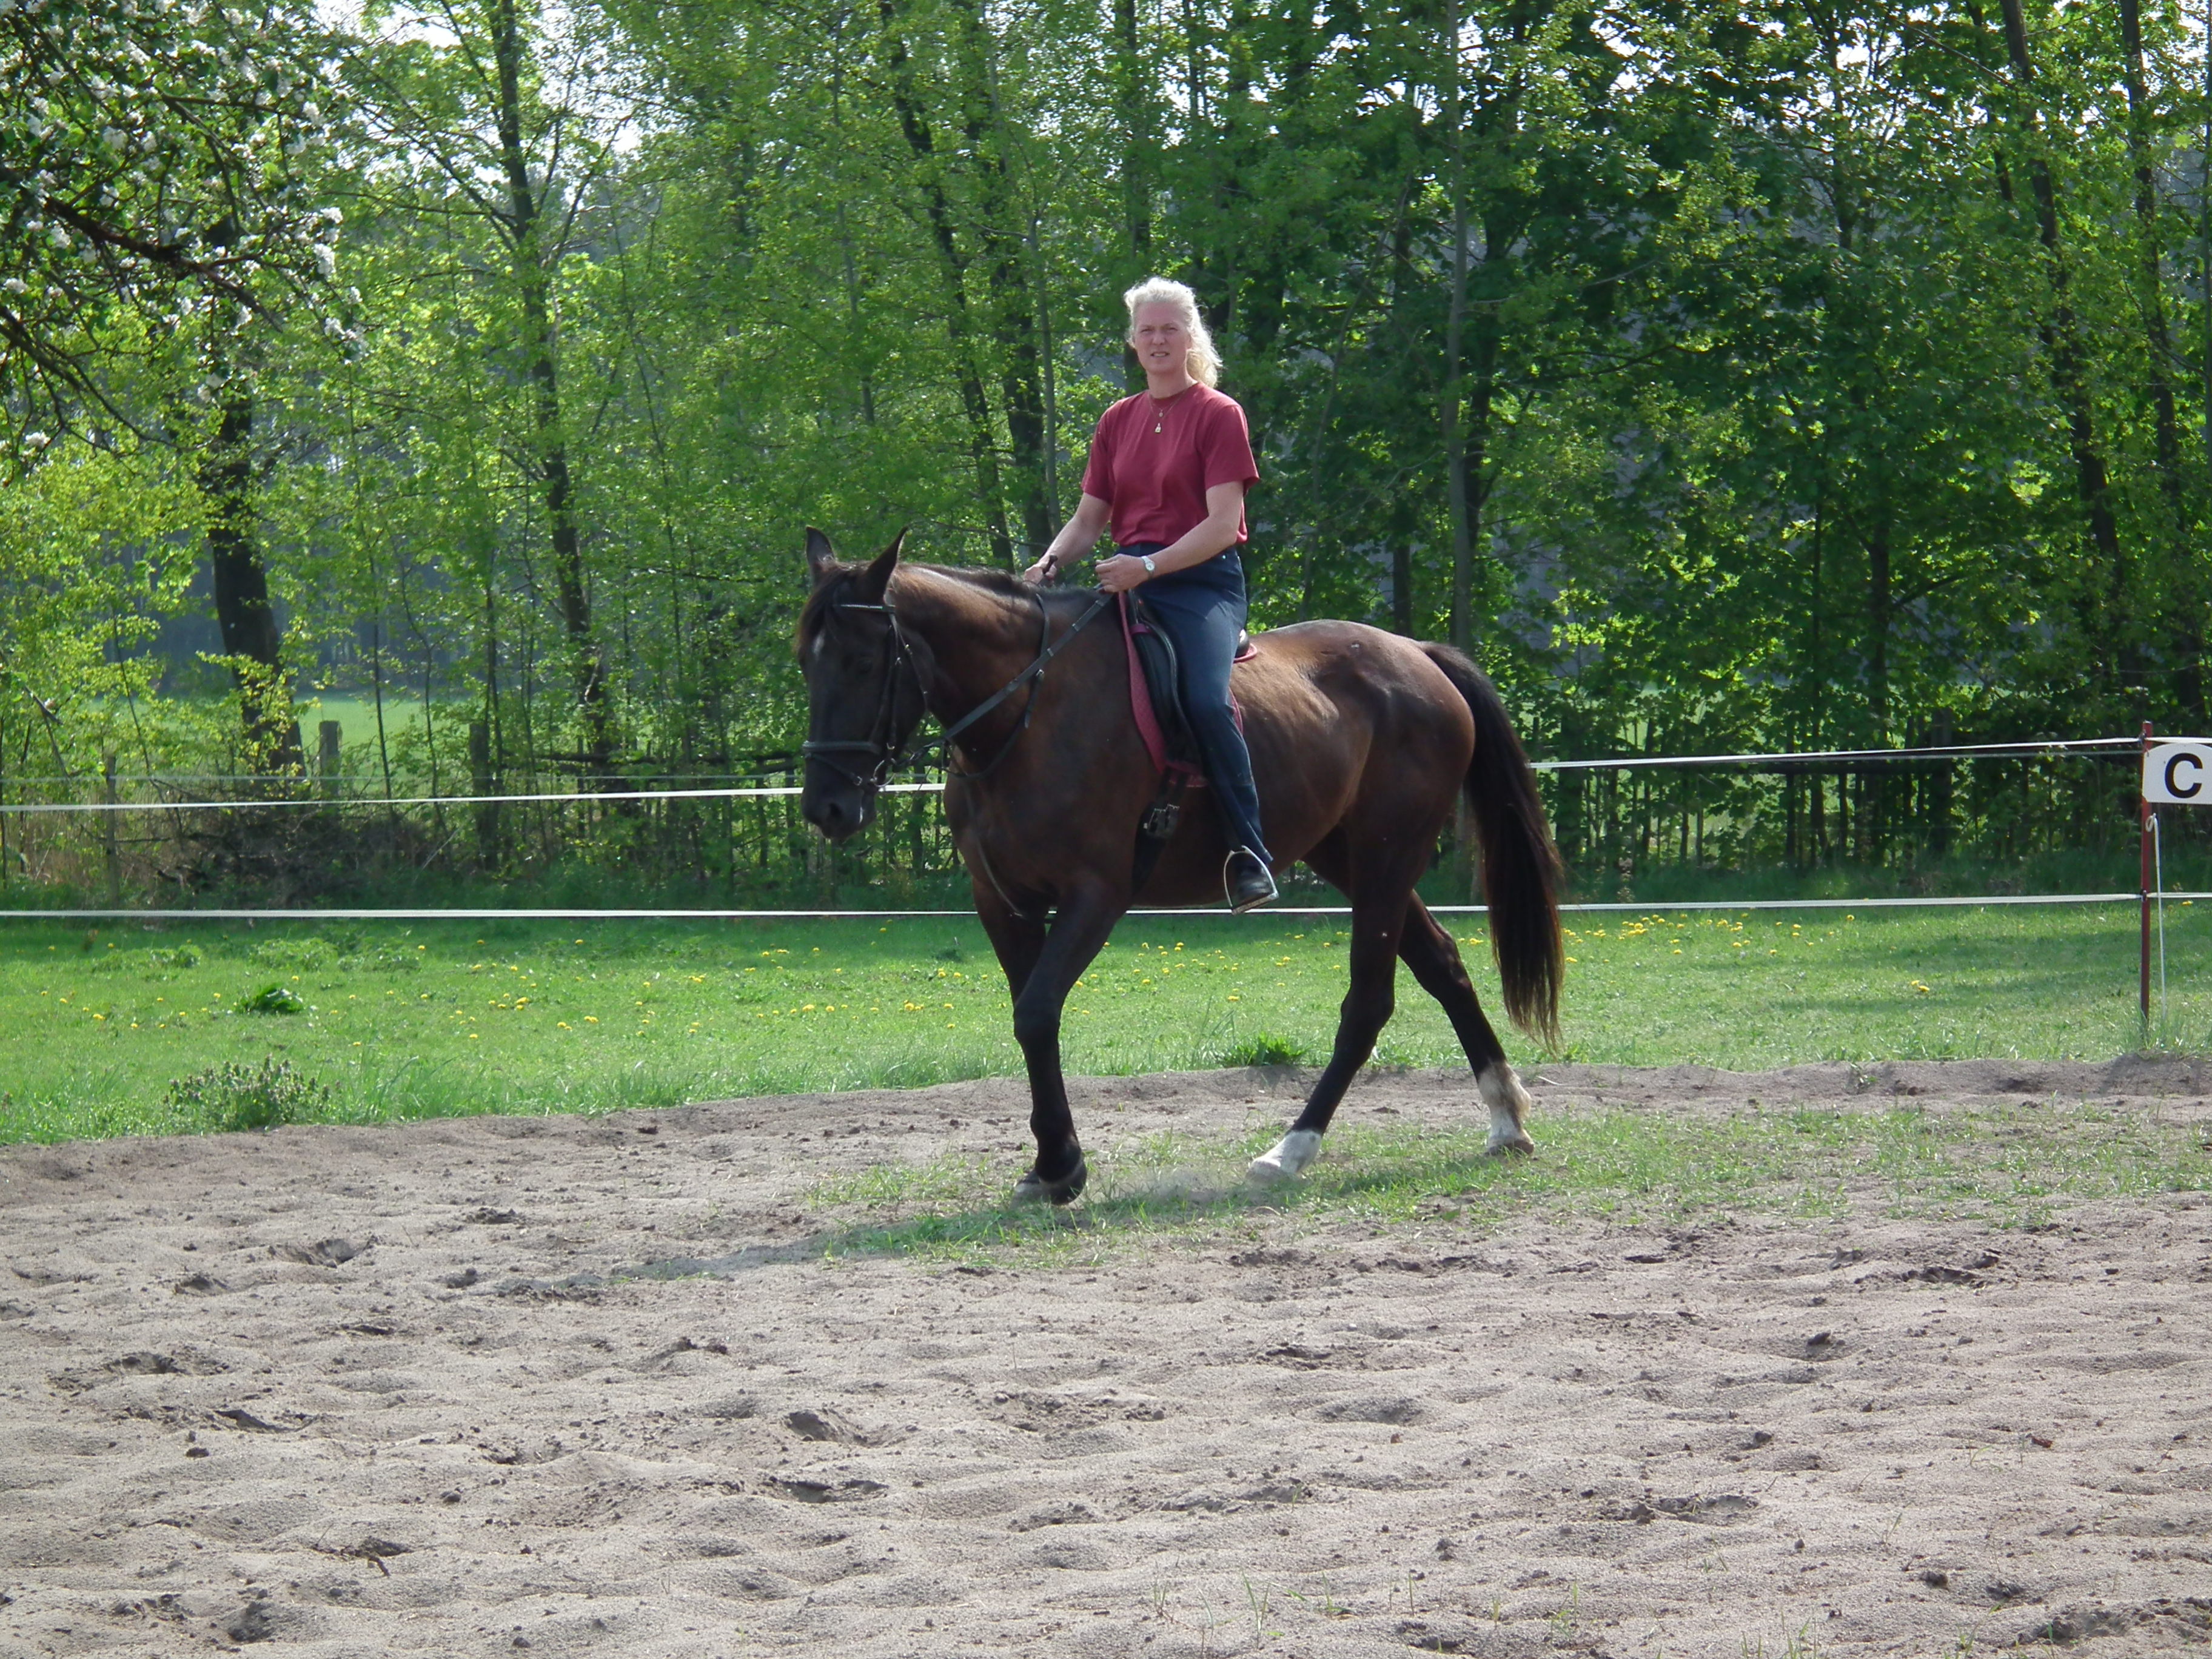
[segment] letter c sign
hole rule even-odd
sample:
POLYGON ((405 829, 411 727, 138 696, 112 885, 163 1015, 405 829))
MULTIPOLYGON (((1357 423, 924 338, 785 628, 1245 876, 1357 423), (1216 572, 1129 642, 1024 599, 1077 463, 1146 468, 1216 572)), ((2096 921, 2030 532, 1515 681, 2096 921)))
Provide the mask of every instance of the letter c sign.
POLYGON ((2212 793, 2208 793, 2208 783, 2212 783, 2212 744, 2198 743, 2157 744, 2143 756, 2142 794, 2152 804, 2212 805, 2212 793))

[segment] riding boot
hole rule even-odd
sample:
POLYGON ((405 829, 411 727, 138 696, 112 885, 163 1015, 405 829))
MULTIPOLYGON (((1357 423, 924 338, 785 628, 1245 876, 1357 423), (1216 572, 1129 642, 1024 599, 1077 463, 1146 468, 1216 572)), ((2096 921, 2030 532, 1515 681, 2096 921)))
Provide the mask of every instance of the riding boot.
POLYGON ((1240 847, 1231 852, 1224 864, 1224 881, 1227 900, 1233 913, 1243 915, 1278 897, 1278 889, 1266 862, 1249 848, 1240 847))

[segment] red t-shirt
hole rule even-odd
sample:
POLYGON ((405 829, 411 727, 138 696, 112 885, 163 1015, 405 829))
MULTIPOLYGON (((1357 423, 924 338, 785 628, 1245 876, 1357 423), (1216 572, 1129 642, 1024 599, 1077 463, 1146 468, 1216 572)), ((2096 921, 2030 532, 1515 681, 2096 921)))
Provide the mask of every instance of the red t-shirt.
MULTIPOLYGON (((1259 480, 1243 412, 1237 402, 1213 388, 1196 383, 1174 398, 1157 402, 1145 391, 1115 404, 1100 417, 1081 489, 1110 503, 1110 530, 1116 544, 1172 544, 1200 524, 1206 516, 1206 490, 1218 485, 1238 482, 1248 488, 1259 480)), ((1241 514, 1236 541, 1248 539, 1241 514)))

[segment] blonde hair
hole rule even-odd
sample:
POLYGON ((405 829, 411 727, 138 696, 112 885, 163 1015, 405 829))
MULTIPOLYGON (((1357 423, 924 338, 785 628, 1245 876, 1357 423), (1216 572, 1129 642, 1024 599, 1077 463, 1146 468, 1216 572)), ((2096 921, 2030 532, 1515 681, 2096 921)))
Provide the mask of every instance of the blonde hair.
POLYGON ((1128 343, 1133 345, 1136 314, 1141 306, 1163 305, 1172 307, 1193 341, 1187 352, 1186 369, 1193 380, 1211 387, 1217 386, 1222 362, 1199 310, 1194 291, 1184 283, 1154 276, 1126 291, 1123 296, 1130 319, 1128 343))

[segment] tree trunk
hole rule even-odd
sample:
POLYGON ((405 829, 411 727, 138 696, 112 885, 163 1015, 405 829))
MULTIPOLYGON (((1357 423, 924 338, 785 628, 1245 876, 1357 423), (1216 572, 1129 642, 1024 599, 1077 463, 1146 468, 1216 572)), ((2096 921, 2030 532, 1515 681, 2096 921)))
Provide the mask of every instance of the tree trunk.
MULTIPOLYGON (((1889 646, 1893 617, 1891 521, 1885 504, 1876 501, 1875 520, 1865 544, 1868 561, 1867 614, 1868 695, 1871 746, 1888 747, 1890 712, 1889 646)), ((1862 774, 1861 855, 1870 862, 1881 860, 1887 774, 1871 767, 1862 774)))
MULTIPOLYGON (((2040 241, 2046 257, 2055 304, 2048 331, 2053 386, 2068 415, 2069 447, 2075 465, 2078 493, 2087 516, 2091 539, 2104 565, 2108 590, 2106 614, 2113 630, 2122 628, 2127 574, 2111 495, 2108 471, 2097 440, 2077 322, 2071 302, 2069 277, 2060 239, 2054 179, 2041 148, 2040 121, 2031 100, 2027 111, 2028 167, 2040 241)), ((2007 50, 2014 77, 2024 97, 2032 99, 2033 72, 2021 0, 2001 0, 2007 50)), ((2106 642, 2112 648, 2109 662, 2116 665, 2121 653, 2121 640, 2115 636, 2106 642)))
POLYGON ((994 557, 1001 565, 1012 564, 1012 540, 1006 518, 992 416, 975 353, 975 331, 966 287, 967 258, 960 247, 941 161, 921 107, 911 57, 898 28, 897 0, 879 0, 879 15, 886 36, 893 106, 916 165, 915 175, 939 255, 947 306, 945 322, 969 433, 969 447, 994 557))
POLYGON ((572 659, 574 691, 584 737, 583 774, 587 786, 613 788, 613 731, 606 695, 606 662, 595 635, 582 558, 559 385, 557 339, 551 308, 550 283, 542 234, 542 202, 532 181, 521 137, 523 40, 516 0, 495 0, 492 16, 498 88, 498 135, 507 196, 507 225, 523 313, 523 352, 532 384, 539 475, 548 520, 557 599, 572 659))
POLYGON ((2174 360, 2165 308, 2158 203, 2138 0, 2118 0, 2123 39, 2124 84, 2129 109, 2128 143, 2135 175, 2134 208, 2140 237, 2139 298, 2148 362, 2146 393, 2154 412, 2158 472, 2171 523, 2170 576, 2175 618, 2173 694, 2178 713, 2191 730, 2204 730, 2208 714, 2203 660, 2206 647, 2202 619, 2202 583, 2190 545, 2177 402, 2169 369, 2174 360))
POLYGON ((240 695, 248 771, 286 772, 302 763, 301 736, 282 662, 281 631, 270 597, 267 572, 258 536, 257 486, 259 469, 253 447, 255 400, 252 392, 233 388, 222 395, 217 434, 198 467, 198 483, 210 507, 206 535, 210 556, 213 596, 224 653, 233 659, 233 676, 240 695))
POLYGON ((979 185, 979 238, 986 261, 990 326, 1002 362, 1000 388, 1026 545, 1018 561, 1024 565, 1041 556, 1058 527, 1046 486, 1046 417, 1038 296, 1032 292, 1024 216, 1019 213, 1006 152, 1006 130, 999 106, 992 36, 975 0, 965 0, 960 9, 963 126, 979 185))
MULTIPOLYGON (((2203 337, 2200 361, 2202 430, 2201 446, 2208 471, 2212 471, 2212 50, 2206 51, 2204 97, 2205 119, 2200 140, 2198 249, 2200 270, 2200 294, 2209 297, 2201 309, 2203 337)), ((2205 21, 2208 40, 2212 40, 2212 3, 2208 3, 2205 21)))
POLYGON ((1153 144, 1151 105, 1139 37, 1136 0, 1114 0, 1114 85, 1115 109, 1122 137, 1121 185, 1129 256, 1126 272, 1132 283, 1150 273, 1152 257, 1152 204, 1150 176, 1153 144))
POLYGON ((2148 112, 2138 0, 2118 0, 2124 52, 2124 75, 2129 111, 2128 144, 2135 174, 2134 209, 2141 237, 2139 285, 2148 362, 2146 388, 2154 412, 2158 470, 2179 532, 2183 520, 2183 484, 2179 461, 2180 446, 2176 403, 2167 369, 2172 354, 2164 307, 2163 280, 2157 222, 2157 195, 2148 125, 2148 112))
POLYGON ((1452 537, 1449 628, 1451 643, 1463 653, 1472 649, 1472 503, 1465 450, 1463 363, 1468 254, 1461 65, 1455 9, 1447 7, 1444 46, 1448 66, 1444 102, 1449 155, 1452 242, 1445 349, 1445 380, 1440 411, 1452 537))

